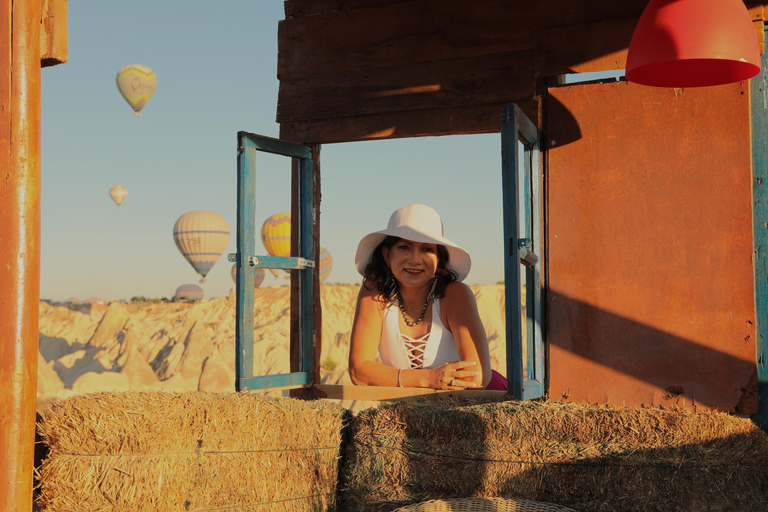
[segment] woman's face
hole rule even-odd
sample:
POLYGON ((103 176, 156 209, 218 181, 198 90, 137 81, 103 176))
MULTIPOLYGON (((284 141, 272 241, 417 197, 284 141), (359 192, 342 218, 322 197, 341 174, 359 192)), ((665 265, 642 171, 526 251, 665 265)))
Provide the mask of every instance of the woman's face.
POLYGON ((435 244, 423 243, 400 239, 390 248, 382 247, 382 255, 389 266, 394 276, 399 282, 401 286, 418 287, 426 285, 435 273, 438 265, 437 247, 435 244))

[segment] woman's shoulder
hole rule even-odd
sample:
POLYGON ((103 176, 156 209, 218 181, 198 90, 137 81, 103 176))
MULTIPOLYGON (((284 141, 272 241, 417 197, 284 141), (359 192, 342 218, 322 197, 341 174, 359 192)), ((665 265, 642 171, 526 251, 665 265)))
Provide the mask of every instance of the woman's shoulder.
POLYGON ((358 300, 364 299, 369 300, 375 300, 381 294, 376 287, 371 287, 367 286, 365 281, 360 287, 358 294, 358 300))
POLYGON ((448 301, 473 299, 474 301, 474 293, 469 286, 462 282, 455 281, 448 284, 445 289, 444 298, 448 301))
POLYGON ((369 288, 364 282, 359 289, 357 300, 358 306, 362 306, 367 308, 372 307, 379 310, 385 309, 386 305, 381 297, 381 293, 375 287, 369 288))
POLYGON ((468 306, 476 303, 474 293, 469 286, 461 282, 452 282, 447 285, 443 298, 441 300, 441 308, 443 308, 450 313, 453 311, 460 312, 468 306))

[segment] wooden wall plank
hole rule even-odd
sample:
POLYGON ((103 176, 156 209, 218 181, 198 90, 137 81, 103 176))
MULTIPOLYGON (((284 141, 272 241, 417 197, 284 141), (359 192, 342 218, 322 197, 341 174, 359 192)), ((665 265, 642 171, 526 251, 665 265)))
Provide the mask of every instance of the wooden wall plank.
MULTIPOLYGON (((416 113, 412 111, 344 117, 281 123, 280 128, 280 139, 302 143, 333 143, 380 139, 449 135, 496 133, 500 131, 501 111, 505 104, 496 104, 465 107, 422 110, 416 113)), ((539 118, 539 103, 536 99, 518 103, 529 118, 534 121, 539 118)))
POLYGON ((293 78, 426 62, 438 61, 501 53, 533 47, 534 12, 529 11, 524 15, 517 15, 508 9, 498 12, 493 9, 496 2, 481 2, 472 8, 452 9, 443 4, 456 4, 454 0, 420 0, 306 18, 280 21, 278 32, 278 76, 281 80, 293 78))
MULTIPOLYGON (((579 9, 570 4, 564 8, 559 0, 532 3, 519 0, 507 1, 495 0, 469 4, 462 0, 415 0, 408 2, 397 2, 364 9, 355 9, 281 21, 278 30, 278 75, 280 79, 336 73, 346 71, 502 53, 536 46, 536 34, 554 27, 571 25, 577 23, 587 24, 610 20, 638 19, 645 5, 643 0, 616 2, 589 2, 600 5, 601 9, 579 9), (562 11, 566 19, 551 14, 562 11)), ((601 46, 612 47, 609 38, 601 46)), ((613 50, 621 49, 614 43, 613 50)), ((585 2, 572 2, 581 5, 585 2)))
POLYGON ((277 121, 281 123, 301 120, 448 107, 505 103, 519 99, 531 99, 534 93, 533 68, 533 51, 526 51, 476 58, 419 64, 334 75, 333 81, 324 76, 282 81, 279 89, 277 121))
POLYGON ((284 3, 285 18, 295 18, 348 10, 371 7, 399 2, 409 2, 412 0, 356 0, 352 3, 347 0, 286 0, 284 3))
POLYGON ((68 58, 68 19, 67 0, 42 0, 42 15, 40 37, 40 50, 41 66, 46 67, 67 62, 68 58))
MULTIPOLYGON (((370 7, 396 3, 409 2, 414 0, 356 0, 352 2, 345 0, 285 0, 284 7, 286 18, 295 18, 370 7)), ((569 19, 573 22, 575 17, 583 17, 585 13, 595 15, 605 12, 604 7, 599 2, 589 1, 554 0, 546 2, 538 2, 546 5, 546 12, 558 14, 552 19, 569 19), (555 6, 558 3, 562 5, 555 6)), ((762 16, 764 5, 768 5, 768 2, 745 0, 745 4, 753 19, 758 19, 756 15, 762 16)), ((638 3, 641 9, 646 5, 647 1, 638 3)), ((529 3, 528 7, 532 8, 529 3)))

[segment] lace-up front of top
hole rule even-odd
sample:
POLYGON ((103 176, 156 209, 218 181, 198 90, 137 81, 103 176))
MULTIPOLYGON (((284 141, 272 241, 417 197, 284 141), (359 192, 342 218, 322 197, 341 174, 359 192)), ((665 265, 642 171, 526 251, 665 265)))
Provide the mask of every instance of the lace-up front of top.
POLYGON ((439 299, 434 299, 432 307, 432 321, 430 332, 419 338, 412 338, 400 332, 398 315, 399 311, 397 305, 391 305, 385 309, 382 320, 383 324, 379 347, 379 352, 383 363, 394 368, 410 369, 433 368, 445 363, 460 360, 453 335, 443 324, 440 317, 439 299))

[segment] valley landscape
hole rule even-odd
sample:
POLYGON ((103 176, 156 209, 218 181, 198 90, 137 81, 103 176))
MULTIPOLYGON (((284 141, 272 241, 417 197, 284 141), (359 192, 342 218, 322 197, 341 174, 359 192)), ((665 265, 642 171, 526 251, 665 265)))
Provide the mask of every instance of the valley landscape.
MULTIPOLYGON (((195 303, 166 302, 90 304, 40 302, 38 385, 37 410, 41 413, 55 401, 72 395, 98 391, 118 391, 141 390, 234 392, 235 368, 235 297, 233 289, 228 298, 217 298, 195 303)), ((290 303, 288 286, 256 289, 254 329, 254 372, 257 376, 289 372, 290 303)), ((324 384, 351 384, 347 370, 348 347, 358 287, 350 285, 321 285, 322 329, 321 377, 324 384)), ((506 348, 505 343, 504 285, 478 285, 472 287, 489 341, 493 368, 505 373, 506 348)), ((355 409, 355 403, 342 403, 346 407, 355 409)))

